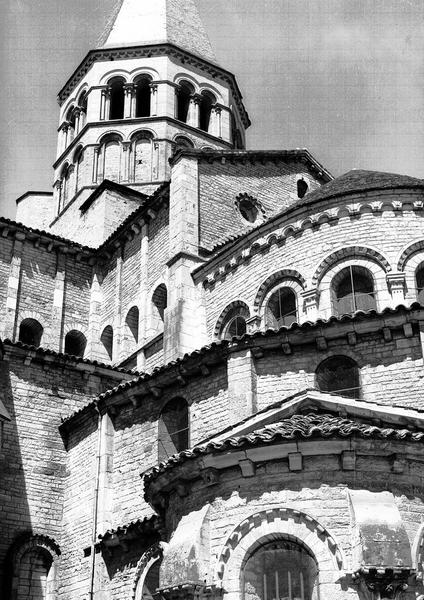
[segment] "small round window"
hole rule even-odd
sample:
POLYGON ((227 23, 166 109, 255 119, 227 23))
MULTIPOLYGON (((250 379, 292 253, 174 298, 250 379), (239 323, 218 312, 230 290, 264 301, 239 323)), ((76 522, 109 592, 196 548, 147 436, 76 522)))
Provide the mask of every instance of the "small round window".
POLYGON ((241 215, 247 222, 254 223, 258 219, 259 213, 258 207, 254 203, 251 199, 246 198, 239 201, 238 208, 241 215))

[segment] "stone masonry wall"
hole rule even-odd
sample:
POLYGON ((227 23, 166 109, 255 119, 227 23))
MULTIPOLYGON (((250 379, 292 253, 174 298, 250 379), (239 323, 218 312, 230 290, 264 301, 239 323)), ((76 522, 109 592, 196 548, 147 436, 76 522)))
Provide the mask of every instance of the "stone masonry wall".
MULTIPOLYGON (((6 345, 6 356, 0 363, 0 378, 3 401, 11 417, 11 421, 4 424, 3 446, 0 450, 0 528, 2 532, 0 543, 0 591, 6 574, 2 571, 6 554, 13 541, 21 534, 29 532, 50 536, 62 549, 63 494, 68 485, 69 470, 66 464, 66 454, 63 441, 58 430, 62 418, 85 406, 101 389, 105 390, 123 379, 119 377, 88 375, 79 369, 50 361, 44 363, 42 359, 28 359, 26 352, 14 346, 6 345)), ((91 452, 87 451, 77 470, 72 471, 79 477, 84 474, 91 452)), ((74 487, 74 503, 80 496, 74 487)))
POLYGON ((205 161, 199 161, 199 185, 200 231, 200 246, 210 249, 219 244, 231 236, 238 235, 249 230, 253 226, 242 218, 235 206, 236 197, 240 194, 247 193, 261 203, 267 219, 295 203, 298 199, 297 192, 297 180, 303 177, 308 183, 311 191, 319 187, 318 183, 303 163, 267 162, 263 164, 255 163, 228 162, 223 163, 216 161, 209 163, 205 161))

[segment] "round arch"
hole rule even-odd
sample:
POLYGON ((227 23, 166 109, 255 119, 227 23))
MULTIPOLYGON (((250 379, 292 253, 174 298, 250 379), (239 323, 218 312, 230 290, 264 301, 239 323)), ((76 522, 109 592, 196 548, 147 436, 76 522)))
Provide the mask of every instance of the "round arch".
POLYGON ((134 83, 137 78, 142 77, 149 77, 152 81, 161 79, 160 75, 158 71, 150 67, 146 66, 137 66, 134 70, 130 71, 129 76, 130 77, 129 82, 134 83))
POLYGON ((139 129, 131 133, 130 138, 129 136, 129 141, 133 142, 138 140, 139 139, 147 139, 152 140, 156 138, 156 132, 148 128, 143 127, 142 129, 139 129))
POLYGON ((168 543, 163 542, 159 542, 149 547, 141 557, 136 567, 132 591, 131 600, 142 600, 142 593, 145 579, 148 572, 153 565, 153 564, 162 559, 168 543))
POLYGON ((297 271, 292 269, 282 269, 269 276, 260 286, 256 294, 253 305, 254 313, 264 317, 267 305, 272 295, 280 288, 288 288, 294 295, 294 299, 296 311, 296 321, 301 320, 301 310, 300 295, 304 290, 306 286, 305 278, 297 271))
POLYGON ((220 338, 222 332, 223 326, 228 317, 233 311, 238 312, 241 317, 248 319, 250 315, 250 310, 248 304, 242 300, 237 299, 226 306, 222 311, 216 323, 214 330, 214 338, 220 338))
POLYGON ((109 142, 110 141, 116 141, 120 143, 124 142, 123 141, 123 137, 122 134, 118 131, 113 130, 102 134, 98 139, 96 143, 97 144, 102 145, 109 142))
POLYGON ((129 79, 130 75, 128 71, 122 69, 118 69, 116 68, 109 71, 103 75, 100 81, 100 85, 109 85, 112 79, 123 78, 125 84, 129 79))
POLYGON ((331 267, 340 261, 348 258, 349 259, 354 260, 357 258, 366 259, 371 262, 378 264, 385 273, 390 272, 391 268, 389 261, 378 251, 372 248, 363 246, 351 246, 341 248, 333 252, 322 261, 315 270, 312 279, 312 286, 320 285, 319 284, 324 276, 331 267))
POLYGON ((306 548, 315 560, 321 577, 320 588, 326 585, 334 585, 326 582, 339 580, 346 566, 346 561, 338 544, 333 535, 311 516, 307 514, 292 508, 273 508, 249 516, 236 527, 228 537, 221 551, 217 565, 217 578, 226 590, 228 600, 238 600, 240 596, 240 574, 246 559, 257 546, 259 542, 264 542, 279 539, 288 539, 298 542, 306 548))
POLYGON ((196 79, 191 75, 187 73, 180 73, 176 75, 175 75, 173 80, 176 85, 180 86, 185 83, 191 84, 191 85, 194 89, 194 93, 199 93, 199 85, 196 79))

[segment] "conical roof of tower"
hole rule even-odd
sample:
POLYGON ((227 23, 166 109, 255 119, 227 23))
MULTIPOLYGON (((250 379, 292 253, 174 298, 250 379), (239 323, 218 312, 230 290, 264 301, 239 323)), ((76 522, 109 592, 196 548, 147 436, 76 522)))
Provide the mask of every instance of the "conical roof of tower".
POLYGON ((180 47, 209 61, 216 62, 216 58, 200 17, 195 0, 118 0, 117 5, 105 30, 99 41, 99 47, 110 47, 136 46, 163 43, 171 43, 180 47))

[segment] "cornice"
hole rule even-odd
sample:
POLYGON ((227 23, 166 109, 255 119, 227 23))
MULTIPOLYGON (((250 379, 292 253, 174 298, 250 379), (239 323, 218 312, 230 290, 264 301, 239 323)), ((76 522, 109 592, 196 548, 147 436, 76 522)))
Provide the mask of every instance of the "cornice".
POLYGON ((242 96, 234 75, 228 71, 210 62, 172 44, 171 43, 140 46, 133 46, 122 48, 106 48, 91 50, 86 56, 59 92, 58 99, 60 105, 66 100, 94 63, 106 61, 161 56, 169 56, 175 58, 185 64, 199 69, 209 74, 214 78, 219 78, 230 85, 233 96, 241 116, 244 127, 247 129, 251 123, 249 117, 242 100, 242 96))
MULTIPOLYGON (((232 236, 210 251, 218 253, 196 269, 193 273, 194 280, 202 283, 207 288, 224 279, 241 265, 249 261, 254 255, 267 253, 273 245, 283 246, 289 238, 299 238, 307 229, 317 230, 323 225, 328 223, 337 224, 341 218, 348 217, 352 219, 358 219, 367 214, 378 216, 389 209, 398 214, 404 210, 412 210, 422 214, 424 207, 424 203, 420 198, 411 202, 409 194, 403 199, 400 195, 394 198, 393 190, 371 190, 379 195, 377 200, 368 199, 361 193, 352 192, 352 202, 347 204, 338 202, 335 206, 323 208, 322 205, 326 202, 327 198, 317 200, 309 204, 305 202, 299 206, 297 203, 246 233, 239 236, 232 236), (310 207, 322 208, 313 213, 310 207)), ((412 193, 418 194, 417 190, 413 188, 412 193)))

